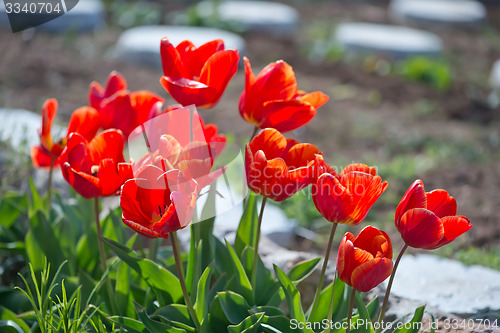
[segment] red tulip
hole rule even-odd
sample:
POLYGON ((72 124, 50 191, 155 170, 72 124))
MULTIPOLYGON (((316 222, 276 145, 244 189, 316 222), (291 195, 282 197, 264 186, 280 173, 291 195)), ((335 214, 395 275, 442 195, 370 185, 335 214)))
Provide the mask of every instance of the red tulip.
POLYGON ((466 217, 456 215, 457 211, 457 204, 455 199, 444 190, 437 189, 430 192, 425 192, 422 180, 416 180, 409 188, 403 197, 396 210, 395 219, 396 226, 406 244, 414 248, 431 249, 436 249, 451 242, 459 236, 471 229, 472 225, 466 217))
POLYGON ((239 53, 235 50, 224 50, 224 44, 222 40, 214 40, 202 45, 197 48, 190 41, 186 40, 182 42, 175 48, 166 37, 161 40, 161 56, 164 75, 160 81, 165 90, 178 102, 185 106, 193 104, 198 107, 205 108, 212 108, 218 103, 227 85, 236 72, 239 59, 239 53))
POLYGON ((310 184, 313 177, 313 165, 316 154, 319 154, 318 148, 311 144, 303 143, 299 143, 294 140, 287 139, 276 129, 268 128, 263 130, 257 135, 246 146, 246 151, 245 162, 247 182, 250 189, 256 193, 276 201, 283 201, 310 184))
POLYGON ((66 147, 60 157, 60 161, 63 175, 70 185, 81 195, 86 198, 113 195, 117 193, 124 182, 133 176, 131 165, 124 163, 123 151, 124 145, 124 141, 123 134, 118 130, 108 130, 101 133, 89 142, 84 137, 77 133, 71 134, 66 147))
POLYGON ((134 179, 127 180, 122 188, 120 202, 121 207, 123 212, 122 217, 123 222, 137 232, 149 238, 168 238, 168 233, 174 231, 185 228, 192 219, 197 195, 197 185, 195 180, 186 180, 178 170, 171 170, 166 172, 154 166, 148 165, 139 172, 134 179))
POLYGON ((59 157, 66 145, 68 137, 71 133, 76 132, 88 140, 92 139, 97 132, 100 122, 99 114, 94 108, 88 107, 81 107, 74 111, 70 119, 65 136, 54 142, 51 134, 52 124, 57 112, 58 103, 56 99, 47 99, 43 105, 42 110, 42 126, 39 132, 41 145, 31 147, 31 155, 33 163, 36 167, 47 167, 59 157))
POLYGON ((388 186, 387 182, 383 182, 380 176, 376 175, 376 169, 363 164, 349 164, 339 175, 319 157, 315 162, 316 169, 323 172, 313 184, 312 195, 314 203, 319 212, 329 221, 335 223, 341 223, 351 225, 357 225, 363 221, 371 207, 388 186))
POLYGON ((159 102, 163 102, 162 98, 148 91, 139 91, 130 93, 125 91, 121 91, 102 101, 99 111, 101 118, 101 127, 105 129, 115 128, 121 130, 126 137, 137 127, 144 123, 147 119, 154 105, 159 102))
POLYGON ((371 226, 368 226, 361 230, 357 237, 349 232, 345 234, 339 247, 337 261, 337 272, 340 279, 341 280, 355 289, 362 292, 368 292, 382 282, 391 275, 393 269, 392 254, 392 245, 389 236, 384 232, 371 226))
POLYGON ((89 105, 96 109, 100 109, 102 101, 112 96, 116 93, 122 91, 126 91, 127 87, 127 83, 124 77, 120 73, 113 71, 108 77, 105 88, 102 87, 99 83, 95 81, 90 84, 89 91, 89 105))
POLYGON ((240 113, 243 119, 259 128, 274 128, 282 132, 288 132, 304 125, 310 121, 316 114, 316 110, 328 101, 329 97, 319 91, 308 93, 298 90, 297 83, 292 67, 282 60, 270 64, 263 69, 256 78, 253 73, 248 59, 244 57, 245 65, 245 72, 246 78, 245 89, 240 97, 239 108, 240 113))

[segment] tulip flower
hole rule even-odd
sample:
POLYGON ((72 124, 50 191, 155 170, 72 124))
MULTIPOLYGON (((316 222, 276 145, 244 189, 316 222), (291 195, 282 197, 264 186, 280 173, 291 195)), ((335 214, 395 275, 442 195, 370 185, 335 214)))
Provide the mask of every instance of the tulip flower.
POLYGON ((376 169, 363 164, 349 164, 339 175, 323 161, 321 157, 317 157, 315 163, 316 169, 323 172, 313 184, 312 192, 313 202, 320 213, 329 221, 335 223, 341 223, 351 225, 357 225, 363 221, 371 207, 388 186, 387 182, 382 182, 381 177, 376 174, 376 169))
POLYGON ((117 92, 126 91, 127 87, 127 83, 124 77, 120 73, 113 71, 108 77, 105 87, 102 87, 99 83, 95 81, 90 84, 89 91, 89 105, 94 108, 99 110, 101 107, 101 103, 106 99, 112 96, 117 92))
POLYGON ((124 162, 123 152, 124 144, 124 138, 122 132, 118 130, 108 130, 101 133, 89 142, 84 137, 77 133, 72 133, 69 138, 67 145, 60 157, 61 168, 64 177, 69 184, 81 195, 86 198, 112 195, 116 194, 125 181, 133 176, 131 165, 124 162))
POLYGON ((337 272, 340 280, 351 286, 358 291, 365 292, 369 291, 378 285, 391 275, 393 269, 392 254, 392 245, 389 236, 384 232, 371 226, 366 226, 356 237, 350 232, 346 233, 343 238, 339 247, 337 262, 337 272))
POLYGON ((312 179, 314 158, 319 152, 317 147, 311 144, 303 143, 298 143, 294 140, 287 139, 278 131, 272 128, 268 128, 263 130, 257 135, 246 146, 246 151, 245 162, 247 182, 249 188, 256 193, 276 201, 283 201, 310 184, 312 179))
POLYGON ((240 98, 239 105, 239 110, 243 119, 261 129, 269 127, 274 128, 282 132, 286 132, 291 131, 308 123, 316 114, 316 110, 328 101, 328 96, 319 91, 308 93, 298 90, 297 83, 292 67, 282 60, 272 63, 267 66, 259 73, 257 77, 253 74, 249 60, 244 57, 245 65, 245 73, 246 77, 245 88, 240 98))
POLYGON ((212 108, 218 103, 227 85, 236 72, 238 67, 239 55, 236 50, 225 50, 223 40, 214 40, 197 47, 187 40, 174 47, 167 38, 163 38, 160 47, 163 71, 164 75, 160 81, 165 90, 178 102, 184 106, 193 104, 198 107, 205 108, 212 108))
POLYGON ((431 249, 436 249, 451 242, 459 236, 471 229, 472 225, 466 217, 457 215, 457 204, 455 199, 449 195, 447 191, 439 189, 429 192, 425 192, 422 180, 416 180, 409 188, 403 197, 396 210, 395 219, 395 224, 402 237, 406 244, 414 248, 431 249))
POLYGON ((186 227, 192 219, 197 195, 197 183, 193 180, 186 180, 180 171, 175 169, 165 172, 156 166, 148 165, 136 174, 136 178, 126 181, 122 188, 120 202, 123 213, 121 218, 125 224, 144 236, 151 238, 167 238, 169 233, 186 227))
POLYGON ((49 99, 42 105, 42 126, 39 131, 40 141, 40 145, 31 147, 31 155, 33 163, 36 167, 49 167, 52 163, 57 164, 57 159, 61 154, 67 143, 68 138, 71 133, 76 132, 88 140, 93 138, 99 128, 100 120, 98 112, 94 108, 88 107, 83 107, 79 108, 72 113, 65 136, 60 138, 56 141, 53 140, 51 132, 53 121, 57 112, 58 104, 56 99, 49 99))

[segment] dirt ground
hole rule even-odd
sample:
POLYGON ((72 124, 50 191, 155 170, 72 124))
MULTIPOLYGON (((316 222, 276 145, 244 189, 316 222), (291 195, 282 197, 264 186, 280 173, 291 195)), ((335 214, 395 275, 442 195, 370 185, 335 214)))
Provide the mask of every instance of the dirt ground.
MULTIPOLYGON (((453 84, 448 92, 440 92, 428 85, 410 82, 397 75, 382 76, 366 70, 361 63, 340 61, 327 63, 312 63, 306 56, 310 38, 310 27, 318 23, 331 24, 352 21, 392 23, 386 9, 387 2, 314 1, 311 5, 304 2, 293 3, 301 12, 302 23, 298 36, 292 40, 277 40, 264 35, 247 35, 247 55, 256 72, 272 61, 283 59, 293 66, 298 78, 299 88, 307 91, 320 90, 330 95, 331 99, 305 128, 289 133, 295 139, 314 143, 323 151, 326 159, 334 165, 341 166, 352 161, 359 161, 380 167, 390 184, 388 198, 376 206, 377 216, 390 224, 398 200, 415 177, 421 178, 428 189, 445 188, 457 199, 460 214, 467 216, 475 227, 456 246, 461 249, 472 245, 484 248, 498 246, 500 237, 500 213, 497 208, 500 204, 500 110, 487 107, 488 79, 492 64, 500 55, 500 6, 488 7, 489 22, 487 27, 474 30, 451 28, 429 28, 443 38, 446 51, 445 56, 453 66, 453 84), (423 114, 418 111, 418 106, 429 101, 433 108, 423 114), (407 176, 398 175, 397 171, 408 172, 407 176)), ((60 101, 59 119, 64 123, 72 110, 87 103, 88 84, 95 79, 103 84, 111 70, 118 70, 126 77, 131 90, 150 90, 166 98, 167 103, 173 102, 158 83, 162 71, 129 64, 113 59, 110 51, 120 34, 120 28, 109 27, 96 33, 76 36, 69 34, 59 36, 29 32, 13 34, 7 31, 0 31, 0 106, 26 109, 38 112, 44 99, 54 97, 60 101)), ((229 85, 221 102, 216 108, 200 112, 208 122, 216 123, 222 131, 235 133, 237 139, 250 135, 252 128, 239 117, 237 104, 245 81, 241 68, 229 85)), ((456 332, 443 329, 436 332, 456 332)))

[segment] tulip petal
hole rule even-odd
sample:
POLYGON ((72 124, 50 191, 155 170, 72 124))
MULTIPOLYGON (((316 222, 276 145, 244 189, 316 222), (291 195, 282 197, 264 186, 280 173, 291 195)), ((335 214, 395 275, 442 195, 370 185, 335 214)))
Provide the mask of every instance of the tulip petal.
POLYGON ((353 267, 352 264, 352 259, 354 255, 354 247, 352 242, 355 238, 352 233, 348 232, 344 236, 340 244, 338 251, 337 262, 336 266, 339 279, 346 283, 350 285, 351 281, 351 275, 353 267))
POLYGON ((443 190, 433 190, 433 191, 426 193, 427 199, 427 209, 433 212, 440 218, 447 216, 455 216, 457 212, 457 205, 456 201, 453 197, 449 195, 447 191, 443 190))
POLYGON ((91 198, 100 196, 101 191, 100 186, 99 179, 91 175, 84 172, 78 172, 71 168, 70 164, 66 162, 62 165, 61 169, 64 177, 73 188, 81 195, 85 198, 91 198))
POLYGON ((180 53, 181 59, 188 59, 187 66, 186 66, 189 73, 189 77, 199 77, 201 72, 204 65, 212 55, 219 51, 224 50, 224 42, 218 38, 217 40, 213 40, 206 43, 197 48, 193 48, 190 54, 182 55, 184 54, 180 53))
POLYGON ((291 169, 307 166, 310 162, 314 160, 319 151, 317 147, 311 144, 305 143, 298 143, 291 147, 284 159, 288 167, 291 169))
MULTIPOLYGON (((31 157, 33 165, 37 168, 44 167, 50 167, 54 158, 43 146, 39 145, 37 146, 32 146, 30 152, 31 157)), ((58 163, 55 163, 54 166, 58 166, 58 163)))
POLYGON ((215 53, 207 59, 201 71, 199 81, 214 89, 214 95, 206 99, 205 103, 198 105, 204 108, 206 104, 210 107, 214 106, 220 99, 227 85, 236 72, 237 70, 239 59, 239 55, 237 51, 231 50, 223 50, 215 53))
POLYGON ((138 91, 130 94, 131 105, 133 106, 133 115, 131 115, 134 119, 132 127, 134 128, 142 124, 147 121, 153 107, 159 102, 164 104, 164 100, 160 97, 148 91, 138 91))
POLYGON ((88 145, 90 155, 93 162, 97 165, 101 160, 106 159, 111 159, 117 163, 124 162, 123 154, 124 142, 124 138, 122 132, 118 130, 106 130, 100 134, 90 141, 88 145))
POLYGON ((343 169, 339 176, 340 177, 342 177, 347 174, 351 172, 359 172, 368 174, 374 176, 378 173, 375 167, 369 167, 368 165, 360 163, 352 163, 354 164, 350 164, 343 169))
POLYGON ((345 187, 341 184, 337 178, 327 173, 323 173, 318 179, 313 189, 313 201, 316 207, 326 220, 335 223, 344 223, 347 219, 347 218, 354 208, 352 200, 352 195, 350 195, 345 187))
POLYGON ((133 177, 131 164, 119 163, 118 165, 114 160, 110 159, 102 159, 99 164, 99 169, 97 173, 97 177, 100 181, 102 193, 101 194, 105 196, 116 194, 125 181, 133 177))
POLYGON ((68 126, 67 133, 67 138, 71 133, 76 132, 83 136, 88 142, 94 137, 98 130, 100 126, 100 117, 98 111, 91 107, 85 106, 77 109, 72 113, 68 126))
POLYGON ((259 132, 252 140, 248 145, 253 154, 254 153, 260 150, 263 151, 264 155, 269 159, 276 157, 283 157, 285 151, 287 146, 287 141, 285 137, 278 131, 272 128, 268 128, 259 132))
POLYGON ((184 66, 179 54, 178 50, 171 44, 167 37, 161 39, 160 50, 163 71, 164 75, 169 77, 178 78, 185 77, 186 75, 184 66))
POLYGON ((176 101, 185 106, 193 104, 198 107, 203 106, 209 101, 214 100, 217 93, 215 88, 200 82, 184 78, 164 76, 160 79, 160 82, 163 87, 176 101))
POLYGON ((396 209, 395 218, 395 226, 399 229, 400 220, 403 214, 407 211, 414 208, 427 208, 427 199, 425 191, 423 182, 420 180, 416 180, 408 189, 401 200, 396 209))
POLYGON ((363 228, 353 242, 354 246, 365 250, 372 254, 373 258, 380 252, 385 258, 392 259, 393 252, 392 247, 388 234, 383 231, 371 226, 366 226, 368 227, 363 228))
POLYGON ((124 184, 121 189, 120 201, 120 205, 122 210, 122 219, 131 221, 135 221, 134 223, 138 224, 147 228, 150 228, 152 224, 150 220, 149 221, 150 216, 143 213, 138 202, 138 185, 136 179, 128 179, 124 184))
POLYGON ((357 290, 363 292, 367 292, 369 291, 381 283, 392 274, 393 264, 391 260, 386 258, 375 258, 364 263, 355 268, 353 272, 351 277, 352 287, 357 290))
POLYGON ((448 216, 441 219, 444 229, 444 235, 441 241, 433 248, 437 248, 445 245, 451 242, 461 235, 466 232, 472 228, 472 223, 471 225, 470 220, 463 216, 451 216, 453 217, 448 216))
POLYGON ((311 104, 313 107, 317 109, 325 104, 329 99, 329 97, 325 94, 320 91, 316 91, 314 92, 308 93, 300 97, 300 101, 302 102, 311 104))
POLYGON ((443 224, 439 218, 432 212, 426 209, 420 208, 414 208, 416 209, 411 209, 405 212, 401 218, 398 229, 405 243, 414 248, 432 249, 440 242, 444 235, 444 229, 443 224))
POLYGON ((258 119, 262 119, 259 124, 259 128, 272 127, 282 132, 288 132, 304 125, 310 121, 316 114, 316 109, 311 104, 293 99, 291 100, 276 100, 264 102, 259 114, 258 119))

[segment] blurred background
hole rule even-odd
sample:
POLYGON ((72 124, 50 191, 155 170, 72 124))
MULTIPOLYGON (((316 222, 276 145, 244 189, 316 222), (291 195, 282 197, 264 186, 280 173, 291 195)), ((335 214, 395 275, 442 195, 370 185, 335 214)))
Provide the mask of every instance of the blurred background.
MULTIPOLYGON (((48 98, 57 98, 59 102, 57 121, 63 128, 73 110, 87 103, 88 85, 94 80, 103 84, 111 71, 116 70, 126 77, 130 90, 149 90, 164 97, 168 103, 175 103, 160 86, 161 69, 159 55, 160 38, 167 35, 175 44, 186 38, 198 44, 221 37, 229 48, 236 48, 251 61, 255 73, 270 62, 282 59, 294 67, 300 89, 307 91, 321 90, 330 96, 330 100, 307 126, 286 135, 301 141, 313 143, 318 146, 329 163, 340 168, 354 161, 376 166, 383 179, 389 181, 389 188, 371 210, 366 221, 397 235, 393 222, 395 207, 410 184, 417 178, 423 179, 427 190, 443 187, 457 199, 460 214, 468 217, 475 226, 468 234, 437 253, 470 264, 479 264, 500 269, 500 136, 500 1, 450 0, 334 1, 330 0, 260 1, 186 1, 176 0, 106 1, 80 0, 79 4, 66 14, 41 26, 16 33, 11 33, 4 7, 0 9, 0 191, 26 189, 28 176, 45 177, 43 172, 33 170, 28 154, 30 145, 37 142, 36 128, 40 126, 39 114, 42 103, 48 98), (13 112, 6 109, 25 109, 30 113, 13 112)), ((281 245, 296 249, 322 251, 329 225, 324 223, 305 190, 279 206, 283 212, 283 230, 275 230, 281 239, 281 245)), ((241 119, 238 110, 239 97, 244 87, 244 73, 241 67, 228 87, 219 105, 213 109, 199 111, 206 121, 214 123, 237 144, 244 143, 252 131, 252 127, 241 119)), ((398 237, 394 237, 395 248, 399 248, 398 237)))

